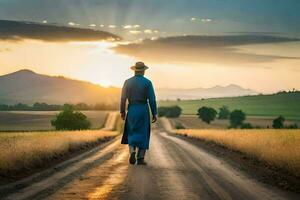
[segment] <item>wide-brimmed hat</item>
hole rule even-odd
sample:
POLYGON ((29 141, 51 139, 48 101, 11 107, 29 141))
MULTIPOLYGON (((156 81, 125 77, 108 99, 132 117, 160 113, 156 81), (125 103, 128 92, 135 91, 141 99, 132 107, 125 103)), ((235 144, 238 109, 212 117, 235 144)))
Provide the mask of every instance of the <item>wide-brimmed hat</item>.
POLYGON ((131 66, 131 69, 135 71, 144 71, 148 69, 150 67, 148 67, 142 62, 136 62, 134 66, 131 66))

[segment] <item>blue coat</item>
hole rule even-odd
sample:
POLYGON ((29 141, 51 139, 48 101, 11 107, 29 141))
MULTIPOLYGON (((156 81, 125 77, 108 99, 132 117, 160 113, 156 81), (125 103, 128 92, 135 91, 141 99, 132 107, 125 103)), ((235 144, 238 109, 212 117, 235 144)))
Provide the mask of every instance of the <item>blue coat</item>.
POLYGON ((126 118, 125 123, 124 131, 121 144, 128 144, 131 146, 137 147, 145 149, 149 149, 150 131, 150 121, 149 104, 153 116, 157 114, 157 108, 155 95, 154 91, 153 86, 150 80, 141 75, 136 75, 131 78, 125 81, 122 91, 120 110, 121 113, 125 113, 126 101, 128 99, 128 110, 126 118))

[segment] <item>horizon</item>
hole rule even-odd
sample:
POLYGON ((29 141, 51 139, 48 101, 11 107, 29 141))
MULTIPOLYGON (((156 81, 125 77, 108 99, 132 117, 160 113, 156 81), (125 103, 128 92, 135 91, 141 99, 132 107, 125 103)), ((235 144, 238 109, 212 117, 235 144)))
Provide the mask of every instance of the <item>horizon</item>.
POLYGON ((291 0, 274 3, 270 0, 247 0, 243 1, 233 0, 222 2, 214 0, 191 0, 188 4, 183 0, 178 0, 171 4, 166 1, 151 0, 127 0, 97 1, 93 0, 77 1, 64 0, 55 3, 50 0, 41 2, 37 0, 21 1, 0 0, 0 75, 26 68, 42 74, 56 76, 60 75, 73 79, 86 81, 106 87, 121 87, 126 79, 132 76, 131 66, 138 61, 143 61, 151 68, 145 73, 154 83, 155 88, 168 88, 187 89, 203 87, 210 88, 218 85, 225 86, 232 84, 251 89, 261 93, 273 93, 284 90, 300 89, 300 26, 299 1, 291 0))
MULTIPOLYGON (((28 72, 40 75, 53 77, 54 78, 64 78, 70 80, 78 81, 82 82, 86 82, 97 85, 104 88, 116 88, 120 89, 121 87, 111 85, 107 86, 106 86, 88 81, 89 80, 74 79, 76 78, 68 77, 63 75, 57 74, 56 75, 44 74, 25 68, 19 70, 3 74, 0 74, 0 78, 2 76, 10 75, 16 73, 24 72, 28 72)), ((236 84, 230 84, 226 85, 217 85, 210 87, 204 87, 198 86, 200 87, 184 88, 170 88, 172 87, 157 88, 155 89, 162 90, 188 90, 205 89, 210 89, 218 87, 222 87, 224 88, 232 86, 236 86, 246 90, 250 90, 257 93, 260 91, 256 91, 250 88, 244 88, 236 84)), ((267 94, 269 93, 265 93, 263 94, 267 94)), ((279 91, 276 92, 280 92, 280 89, 279 91)), ((293 87, 292 89, 294 89, 293 87)))

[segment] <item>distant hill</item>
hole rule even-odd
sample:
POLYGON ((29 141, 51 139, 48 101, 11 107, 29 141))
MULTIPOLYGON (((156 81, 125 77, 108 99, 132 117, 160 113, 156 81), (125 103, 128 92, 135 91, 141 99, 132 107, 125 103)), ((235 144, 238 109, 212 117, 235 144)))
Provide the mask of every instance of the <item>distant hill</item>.
MULTIPOLYGON (((120 88, 105 88, 89 82, 70 79, 60 76, 49 76, 36 73, 30 70, 25 69, 6 75, 0 76, 0 103, 5 104, 14 104, 19 103, 32 104, 36 102, 44 102, 50 104, 78 103, 83 102, 88 104, 105 103, 115 103, 119 101, 120 93, 120 88)), ((255 91, 243 88, 236 85, 229 85, 224 87, 220 86, 216 86, 211 88, 181 89, 157 89, 156 93, 159 100, 174 100, 179 98, 183 100, 188 99, 194 99, 224 97, 229 97, 251 95, 257 94, 255 91)))
POLYGON ((88 104, 105 103, 114 103, 118 101, 120 93, 120 88, 105 88, 98 85, 83 81, 74 80, 63 77, 50 76, 39 74, 29 70, 21 70, 10 74, 0 76, 0 103, 5 104, 13 104, 21 102, 21 103, 32 104, 36 102, 43 102, 51 104, 77 103, 83 102, 88 104))
POLYGON ((300 120, 300 92, 287 92, 285 93, 281 93, 269 95, 260 95, 237 97, 215 98, 199 100, 192 100, 170 101, 160 101, 158 106, 164 106, 179 105, 183 110, 183 114, 196 114, 198 109, 203 106, 213 107, 218 110, 221 106, 228 106, 229 110, 239 109, 243 110, 248 116, 273 117, 272 118, 278 117, 280 115, 284 116, 287 119, 291 119, 300 120))
POLYGON ((193 99, 210 98, 227 97, 232 97, 250 95, 254 95, 258 94, 256 91, 248 89, 243 88, 237 85, 232 84, 224 87, 222 86, 217 86, 210 88, 206 88, 184 89, 158 89, 157 91, 157 95, 160 100, 168 100, 166 99, 173 100, 180 99, 184 100, 193 99))

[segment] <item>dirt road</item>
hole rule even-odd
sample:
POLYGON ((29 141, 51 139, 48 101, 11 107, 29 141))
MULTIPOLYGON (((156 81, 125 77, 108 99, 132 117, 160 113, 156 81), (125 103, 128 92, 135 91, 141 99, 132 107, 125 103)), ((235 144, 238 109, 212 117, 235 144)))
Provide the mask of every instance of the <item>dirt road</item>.
POLYGON ((34 179, 29 179, 14 185, 7 186, 6 189, 0 188, 0 192, 2 192, 2 199, 18 200, 21 199, 36 199, 61 200, 70 199, 74 200, 81 199, 120 199, 124 200, 161 199, 165 200, 184 199, 227 199, 236 199, 247 200, 260 199, 264 200, 289 199, 299 199, 298 194, 287 193, 260 183, 241 172, 230 166, 220 158, 217 158, 199 147, 192 144, 182 139, 169 135, 161 128, 156 124, 152 132, 151 149, 147 154, 148 166, 136 166, 128 165, 128 156, 127 147, 119 144, 121 139, 119 138, 105 145, 79 156, 41 174, 37 174, 34 179))

